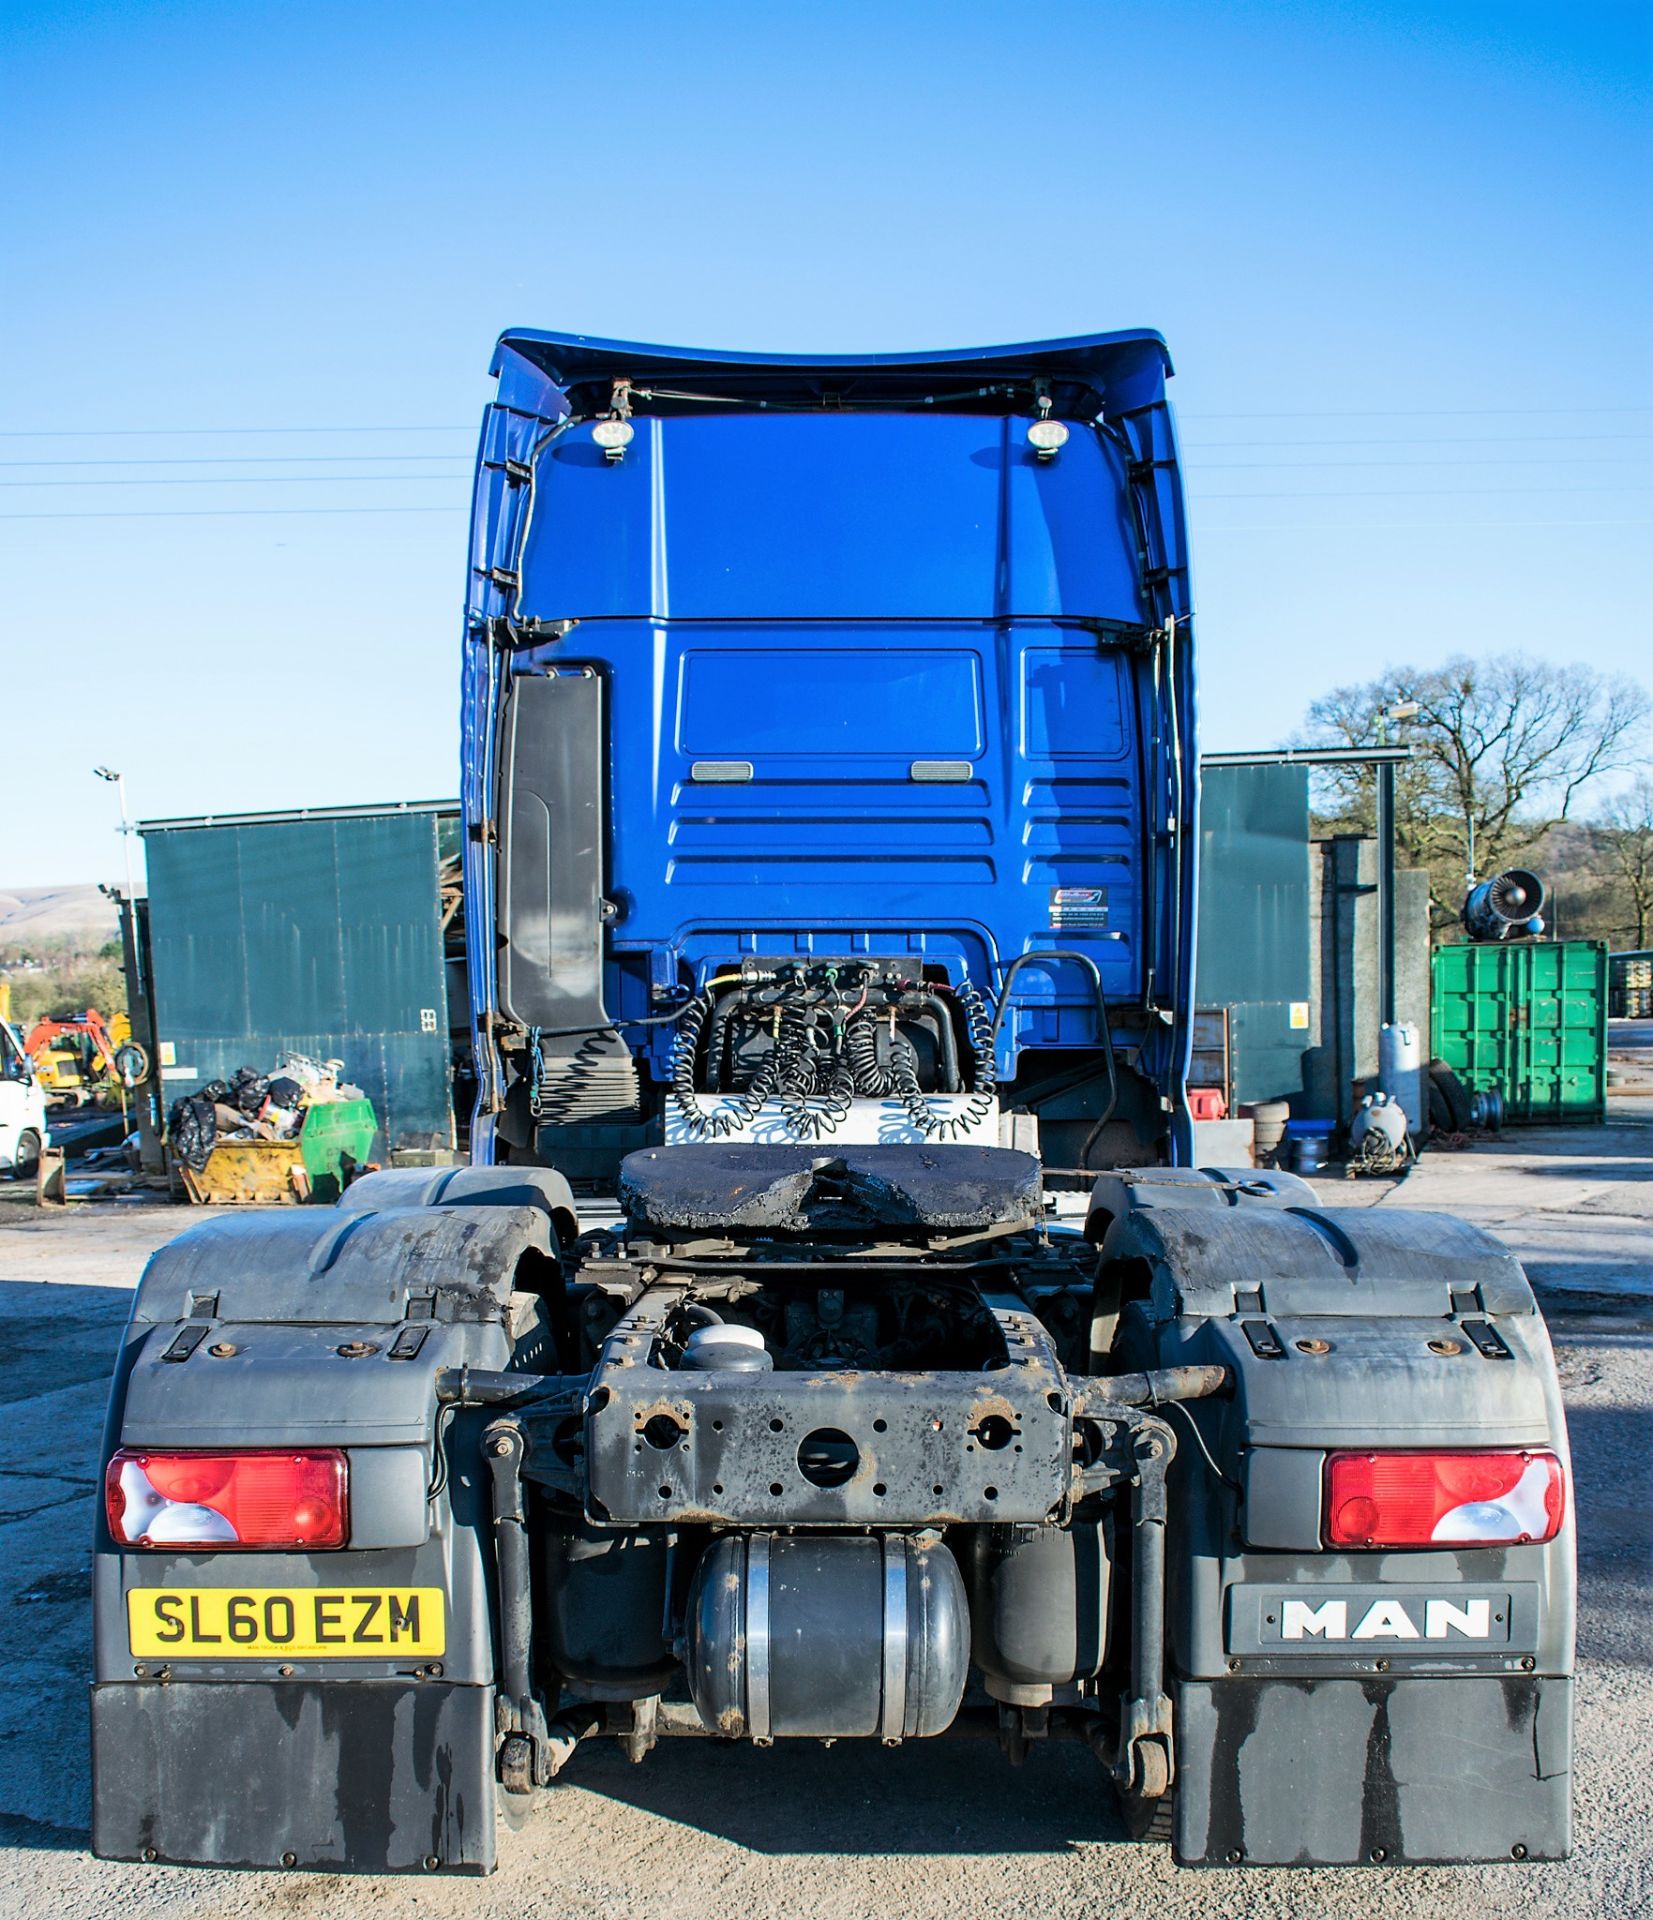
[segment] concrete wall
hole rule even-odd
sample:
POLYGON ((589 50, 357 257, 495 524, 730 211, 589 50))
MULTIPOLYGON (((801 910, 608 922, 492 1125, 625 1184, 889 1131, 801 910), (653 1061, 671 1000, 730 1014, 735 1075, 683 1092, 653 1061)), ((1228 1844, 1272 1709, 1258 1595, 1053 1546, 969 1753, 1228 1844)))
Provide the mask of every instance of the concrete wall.
MULTIPOLYGON (((1310 920, 1315 932, 1311 968, 1311 1029, 1303 1060, 1303 1092, 1293 1109, 1305 1114, 1348 1122, 1354 1110, 1354 1082, 1375 1085, 1378 1066, 1379 1002, 1378 846, 1374 839, 1338 836, 1311 844, 1310 920)), ((1396 1021, 1415 1025, 1426 1050, 1429 1032, 1430 950, 1428 874, 1403 868, 1396 876, 1396 1021)))

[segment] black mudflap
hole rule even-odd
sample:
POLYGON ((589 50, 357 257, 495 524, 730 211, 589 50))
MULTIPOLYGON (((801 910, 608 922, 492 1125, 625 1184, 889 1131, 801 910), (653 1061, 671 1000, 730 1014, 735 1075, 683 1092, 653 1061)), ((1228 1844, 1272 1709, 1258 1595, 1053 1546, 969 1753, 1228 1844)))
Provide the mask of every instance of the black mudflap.
POLYGON ((1278 1678, 1182 1682, 1177 1689, 1177 1780, 1176 1858, 1186 1865, 1428 1863, 1558 1859, 1570 1848, 1571 1680, 1558 1677, 1372 1677, 1330 1679, 1278 1678))
POLYGON ((487 1687, 389 1681, 114 1684, 93 1687, 93 1851, 103 1858, 254 1867, 366 1872, 490 1872, 495 1862, 493 1689, 487 1687))

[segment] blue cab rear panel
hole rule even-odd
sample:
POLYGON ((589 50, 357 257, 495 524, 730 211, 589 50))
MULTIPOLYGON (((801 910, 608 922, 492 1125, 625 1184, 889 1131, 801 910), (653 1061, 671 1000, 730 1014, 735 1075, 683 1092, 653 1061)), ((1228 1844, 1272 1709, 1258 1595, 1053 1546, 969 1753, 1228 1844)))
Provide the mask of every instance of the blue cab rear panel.
MULTIPOLYGON (((496 361, 501 397, 486 417, 478 476, 465 686, 471 988, 479 1016, 496 1010, 501 917, 487 825, 498 816, 498 719, 516 675, 588 675, 602 681, 603 1005, 655 1080, 666 1078, 670 1030, 624 1027, 743 957, 901 956, 943 978, 969 977, 996 1004, 1003 968, 1019 954, 1050 948, 1089 956, 1123 1022, 1138 1017, 1137 1066, 1174 1104, 1180 1097, 1192 931, 1194 747, 1187 575, 1162 344, 1143 334, 911 361, 799 362, 701 356, 545 335, 506 335, 496 361), (630 445, 614 460, 590 436, 621 378, 635 382, 630 445), (1040 460, 1027 438, 1041 395, 1071 429, 1057 457, 1040 460)), ((1085 970, 1060 960, 1021 970, 997 1050, 1000 1077, 1012 1078, 1029 1050, 1095 1048, 1098 1020, 1085 970)))

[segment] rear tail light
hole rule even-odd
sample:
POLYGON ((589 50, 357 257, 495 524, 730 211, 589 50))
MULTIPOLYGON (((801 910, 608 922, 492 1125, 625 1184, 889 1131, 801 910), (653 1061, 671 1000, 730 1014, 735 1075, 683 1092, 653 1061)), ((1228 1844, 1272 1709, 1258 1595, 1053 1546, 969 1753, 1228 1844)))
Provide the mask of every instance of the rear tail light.
POLYGON ((347 1462, 341 1449, 168 1452, 121 1448, 108 1463, 105 1485, 107 1519, 114 1541, 125 1546, 219 1551, 264 1548, 325 1549, 343 1547, 347 1534, 347 1462))
POLYGON ((1326 1466, 1326 1536, 1330 1545, 1366 1547, 1472 1546, 1546 1542, 1559 1532, 1565 1513, 1565 1484, 1559 1460, 1546 1450, 1490 1452, 1332 1453, 1326 1466))

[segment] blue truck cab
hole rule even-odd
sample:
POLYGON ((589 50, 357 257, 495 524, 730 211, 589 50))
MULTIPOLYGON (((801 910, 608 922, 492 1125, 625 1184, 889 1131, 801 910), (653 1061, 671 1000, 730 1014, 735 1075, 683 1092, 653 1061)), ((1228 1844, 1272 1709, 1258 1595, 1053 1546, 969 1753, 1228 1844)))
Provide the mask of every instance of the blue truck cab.
POLYGON ((719 1133, 838 1141, 954 1136, 1035 1145, 1049 1168, 1186 1160, 1197 768, 1186 540, 1163 341, 1144 331, 932 356, 780 360, 519 332, 501 339, 477 472, 464 684, 467 911, 481 1091, 475 1132, 482 1158, 550 1163, 576 1178, 612 1182, 623 1153, 664 1135, 719 1133), (780 1078, 807 1082, 811 1108, 763 1092, 763 1024, 785 1000, 826 1007, 878 1033, 879 1060, 843 1112, 830 1087, 841 1042, 781 1049, 780 1078), (975 1061, 964 990, 1001 1010, 990 1063, 975 1061), (892 1044, 934 1106, 885 1092, 892 1044), (722 1096, 685 1113, 673 1082, 722 1096), (685 1031, 702 1049, 685 1069, 685 1031))

